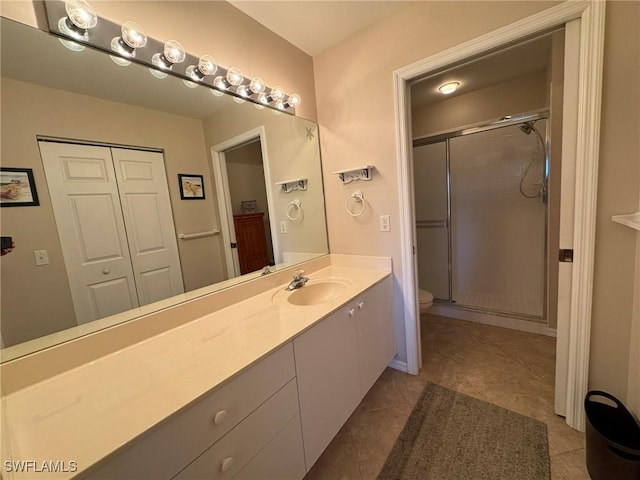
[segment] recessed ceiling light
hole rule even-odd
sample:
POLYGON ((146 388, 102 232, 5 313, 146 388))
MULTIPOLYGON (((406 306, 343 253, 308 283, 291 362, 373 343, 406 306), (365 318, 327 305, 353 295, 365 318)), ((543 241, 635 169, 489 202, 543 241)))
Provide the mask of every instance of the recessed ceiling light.
POLYGON ((454 92, 459 88, 460 84, 460 82, 449 82, 440 86, 438 89, 441 93, 446 95, 454 92))

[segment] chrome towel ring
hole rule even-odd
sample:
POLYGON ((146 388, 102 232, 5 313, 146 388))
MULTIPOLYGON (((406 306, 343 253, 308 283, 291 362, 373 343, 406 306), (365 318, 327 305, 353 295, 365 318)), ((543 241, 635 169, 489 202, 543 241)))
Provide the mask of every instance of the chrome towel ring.
POLYGON ((360 191, 356 191, 347 198, 345 202, 345 208, 348 214, 353 217, 358 217, 362 215, 366 210, 366 202, 364 198, 364 194, 360 191), (352 199, 356 202, 361 202, 361 208, 352 210, 350 202, 352 199))
POLYGON ((302 211, 301 204, 300 200, 296 199, 288 203, 286 210, 286 215, 289 220, 294 221, 299 219, 301 215, 302 211))

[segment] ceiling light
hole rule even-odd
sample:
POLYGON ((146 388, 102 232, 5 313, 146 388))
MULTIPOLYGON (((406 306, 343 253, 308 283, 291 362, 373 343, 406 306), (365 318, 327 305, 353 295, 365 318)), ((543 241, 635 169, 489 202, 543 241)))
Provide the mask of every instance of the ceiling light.
POLYGON ((460 82, 449 82, 440 86, 438 89, 441 93, 446 95, 450 94, 454 92, 459 88, 460 84, 460 82))

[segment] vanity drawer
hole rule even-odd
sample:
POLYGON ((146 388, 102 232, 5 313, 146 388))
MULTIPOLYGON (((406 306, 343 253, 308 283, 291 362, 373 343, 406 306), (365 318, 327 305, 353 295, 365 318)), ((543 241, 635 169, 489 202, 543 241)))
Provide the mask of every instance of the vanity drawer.
MULTIPOLYGON (((283 388, 237 426, 177 475, 173 480, 220 479, 230 479, 235 477, 256 455, 264 447, 285 428, 294 417, 298 417, 298 408, 297 385, 294 378, 283 388)), ((298 428, 298 435, 301 443, 301 433, 298 428)), ((297 461, 303 461, 301 456, 297 461)))
POLYGON ((173 416, 161 425, 152 429, 138 439, 129 448, 118 453, 94 470, 87 472, 86 478, 97 479, 125 478, 130 479, 154 479, 171 478, 229 431, 295 377, 292 343, 289 343, 259 362, 224 385, 212 392, 183 411, 173 416))

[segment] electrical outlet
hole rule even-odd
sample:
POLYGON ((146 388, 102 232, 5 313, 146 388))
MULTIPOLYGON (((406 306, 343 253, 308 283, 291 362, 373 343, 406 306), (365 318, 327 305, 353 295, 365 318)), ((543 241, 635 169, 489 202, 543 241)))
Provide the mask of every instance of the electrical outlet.
POLYGON ((286 234, 287 232, 287 226, 286 221, 281 221, 280 224, 280 233, 282 234, 286 234))
POLYGON ((40 266, 49 264, 48 254, 46 250, 37 250, 39 251, 34 251, 34 255, 35 261, 36 266, 40 266))
POLYGON ((381 215, 380 218, 380 231, 385 232, 389 232, 390 230, 390 216, 388 215, 381 215))

